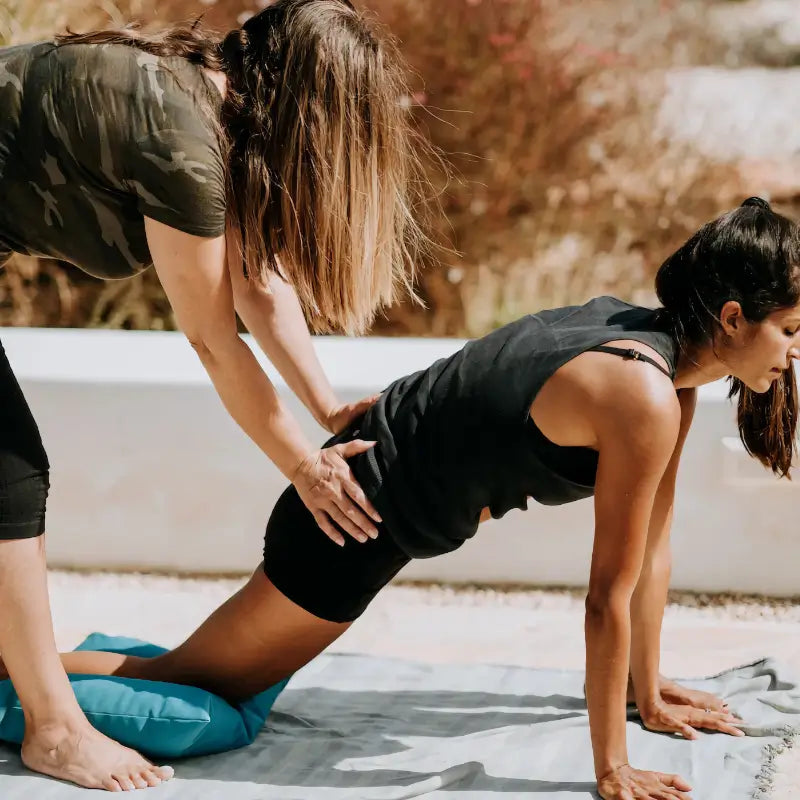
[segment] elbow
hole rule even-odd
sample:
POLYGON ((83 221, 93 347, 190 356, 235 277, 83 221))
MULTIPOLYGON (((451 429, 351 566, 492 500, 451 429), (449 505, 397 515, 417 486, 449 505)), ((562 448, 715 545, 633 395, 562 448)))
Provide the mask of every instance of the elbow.
POLYGON ((634 588, 617 582, 612 584, 607 583, 590 585, 585 602, 585 608, 587 624, 603 625, 611 620, 630 615, 630 604, 634 588))
POLYGON ((238 340, 238 333, 235 332, 223 335, 206 332, 184 332, 189 343, 200 359, 204 363, 218 359, 225 352, 230 348, 231 344, 238 340))
POLYGON ((202 361, 206 359, 210 354, 211 350, 204 337, 197 335, 191 335, 187 333, 186 337, 191 347, 202 361))
POLYGON ((233 291, 234 307, 243 320, 259 317, 271 318, 275 314, 278 307, 279 300, 272 283, 262 284, 256 279, 252 278, 243 280, 235 285, 233 291))

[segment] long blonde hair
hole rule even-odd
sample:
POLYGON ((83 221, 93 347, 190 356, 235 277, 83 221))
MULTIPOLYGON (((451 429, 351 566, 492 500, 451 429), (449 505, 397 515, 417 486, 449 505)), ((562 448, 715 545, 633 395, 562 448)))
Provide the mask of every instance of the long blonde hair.
POLYGON ((428 213, 426 182, 419 154, 430 149, 414 128, 403 102, 408 94, 401 59, 391 38, 378 36, 372 24, 346 0, 279 0, 221 38, 195 25, 174 27, 158 34, 145 34, 131 28, 60 36, 57 43, 123 43, 162 57, 180 56, 209 69, 224 71, 228 84, 219 127, 227 162, 227 211, 229 228, 238 234, 245 275, 266 284, 271 271, 279 272, 293 285, 311 326, 321 332, 361 333, 369 327, 377 312, 407 292, 412 295, 416 265, 429 252, 421 221, 428 213))

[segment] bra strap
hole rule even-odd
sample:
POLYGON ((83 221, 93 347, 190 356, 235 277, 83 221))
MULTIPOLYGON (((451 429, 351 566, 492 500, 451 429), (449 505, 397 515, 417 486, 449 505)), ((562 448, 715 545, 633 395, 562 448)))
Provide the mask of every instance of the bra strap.
POLYGON ((672 380, 673 378, 672 374, 651 357, 635 349, 631 348, 625 349, 607 345, 598 345, 588 349, 595 351, 605 352, 617 355, 627 360, 639 360, 647 362, 653 365, 672 380))

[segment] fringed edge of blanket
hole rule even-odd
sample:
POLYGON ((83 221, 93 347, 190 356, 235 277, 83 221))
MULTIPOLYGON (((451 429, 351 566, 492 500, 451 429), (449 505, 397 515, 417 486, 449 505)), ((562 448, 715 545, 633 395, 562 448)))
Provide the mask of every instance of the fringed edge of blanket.
POLYGON ((762 750, 762 765, 756 777, 754 789, 751 795, 752 800, 768 800, 774 788, 774 780, 777 769, 775 763, 777 757, 794 747, 800 734, 800 727, 787 726, 779 732, 779 741, 764 746, 762 750))

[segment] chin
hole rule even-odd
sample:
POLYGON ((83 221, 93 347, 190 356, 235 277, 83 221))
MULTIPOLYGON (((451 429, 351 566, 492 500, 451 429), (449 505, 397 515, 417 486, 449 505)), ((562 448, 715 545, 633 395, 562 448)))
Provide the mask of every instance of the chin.
POLYGON ((754 382, 745 384, 755 393, 760 394, 767 393, 772 387, 774 379, 764 378, 754 382))
POLYGON ((737 375, 738 380, 742 382, 747 389, 757 394, 763 394, 769 391, 773 382, 769 377, 751 378, 746 379, 737 375))

